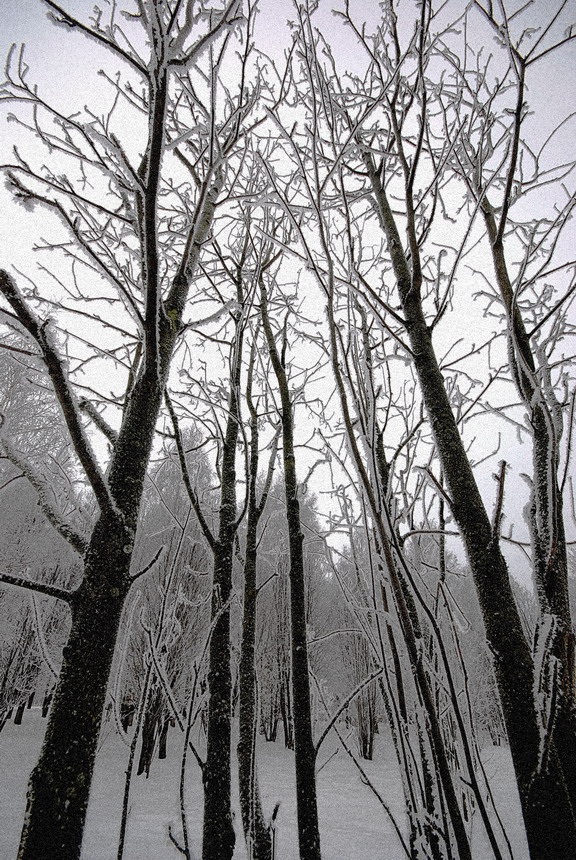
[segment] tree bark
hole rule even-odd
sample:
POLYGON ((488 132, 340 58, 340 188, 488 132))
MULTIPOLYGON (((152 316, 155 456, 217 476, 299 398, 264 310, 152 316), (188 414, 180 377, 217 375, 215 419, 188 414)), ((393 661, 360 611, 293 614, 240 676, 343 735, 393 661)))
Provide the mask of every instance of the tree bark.
POLYGON ((271 860, 272 843, 271 836, 264 820, 258 784, 256 757, 257 721, 256 702, 255 639, 257 600, 256 574, 257 570, 256 529, 249 521, 244 572, 244 603, 240 667, 239 720, 239 740, 237 750, 239 774, 240 803, 245 837, 252 850, 251 860, 271 860))
POLYGON ((285 368, 278 353, 268 314, 267 295, 264 283, 261 278, 260 287, 262 321, 271 360, 280 390, 286 511, 289 537, 292 681, 298 832, 301 860, 321 860, 315 775, 316 755, 312 731, 310 689, 306 623, 306 596, 303 551, 303 536, 300 525, 300 516, 293 436, 293 411, 285 368))
POLYGON ((257 585, 258 527, 267 499, 272 479, 276 450, 275 443, 270 458, 267 477, 260 502, 256 498, 259 458, 258 416, 252 400, 252 382, 255 352, 253 344, 249 365, 246 396, 250 417, 250 456, 248 468, 248 518, 246 530, 246 545, 244 565, 244 592, 241 647, 239 674, 239 740, 237 748, 240 803, 244 833, 249 853, 250 860, 272 860, 272 835, 264 820, 258 781, 256 747, 258 733, 256 651, 255 642, 258 592, 257 585))
POLYGON ((238 524, 236 518, 236 452, 240 420, 238 394, 243 339, 241 325, 239 320, 233 351, 227 421, 222 453, 220 512, 218 537, 212 549, 214 557, 211 614, 213 625, 209 647, 208 687, 209 691, 206 762, 203 771, 204 795, 203 844, 202 851, 203 860, 231 860, 234 851, 235 837, 231 804, 231 749, 232 685, 229 601, 232 593, 233 547, 238 524))
POLYGON ((209 648, 209 665, 208 682, 209 696, 207 726, 207 754, 203 772, 204 794, 204 809, 202 854, 203 860, 231 860, 235 843, 231 804, 231 704, 232 682, 230 659, 230 609, 225 607, 231 594, 232 542, 223 545, 219 544, 214 555, 212 612, 213 626, 209 648))
POLYGON ((110 670, 123 603, 128 590, 126 579, 129 557, 124 551, 122 530, 116 529, 103 516, 96 527, 86 562, 86 577, 72 604, 72 628, 64 653, 60 679, 56 688, 40 759, 31 774, 28 791, 27 808, 17 860, 79 860, 90 786, 110 670))

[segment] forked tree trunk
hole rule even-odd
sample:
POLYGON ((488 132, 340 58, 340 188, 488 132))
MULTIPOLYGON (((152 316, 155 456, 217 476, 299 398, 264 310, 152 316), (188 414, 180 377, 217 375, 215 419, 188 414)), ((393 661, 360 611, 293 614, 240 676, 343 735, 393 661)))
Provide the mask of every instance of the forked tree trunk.
MULTIPOLYGON (((45 738, 38 763, 30 778, 27 807, 17 860, 79 860, 86 813, 108 681, 122 608, 130 587, 130 567, 144 482, 158 415, 191 275, 195 268, 201 246, 209 230, 221 184, 216 180, 203 201, 196 228, 195 242, 187 262, 187 275, 176 279, 167 300, 159 311, 157 351, 155 357, 146 356, 126 404, 122 424, 111 462, 107 483, 114 505, 101 513, 92 533, 84 561, 84 579, 71 600, 72 624, 68 641, 63 653, 63 664, 51 707, 45 738)), ((10 300, 14 290, 7 276, 2 281, 3 292, 10 300)))
POLYGON ((301 529, 293 435, 293 411, 285 368, 278 353, 268 314, 266 288, 261 278, 260 287, 262 321, 271 360, 280 391, 285 491, 290 557, 290 583, 292 690, 296 778, 298 833, 301 860, 321 860, 315 774, 316 754, 312 731, 309 670, 306 625, 306 597, 303 550, 303 535, 301 529))
MULTIPOLYGON (((101 514, 94 528, 84 560, 84 579, 70 601, 72 620, 71 631, 63 653, 63 664, 51 707, 46 733, 39 760, 30 777, 26 813, 17 860, 79 860, 96 750, 99 737, 108 682, 122 609, 130 587, 129 571, 144 480, 163 389, 163 373, 153 375, 143 369, 127 407, 108 478, 110 489, 117 506, 101 514)), ((175 337, 171 328, 164 327, 162 370, 166 372, 175 337)))

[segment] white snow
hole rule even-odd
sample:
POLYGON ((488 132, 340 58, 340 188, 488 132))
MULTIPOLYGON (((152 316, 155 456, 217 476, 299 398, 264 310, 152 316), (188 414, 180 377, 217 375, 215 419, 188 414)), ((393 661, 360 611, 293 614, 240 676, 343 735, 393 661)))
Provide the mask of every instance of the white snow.
MULTIPOLYGON (((405 856, 388 818, 344 751, 340 750, 320 771, 318 777, 319 809, 323 860, 403 860, 405 856)), ((168 839, 168 824, 179 837, 178 789, 179 767, 182 734, 173 728, 168 737, 168 758, 164 761, 154 760, 149 780, 134 775, 124 860, 175 860, 181 856, 168 839)), ((26 711, 22 726, 7 723, 0 735, 0 860, 15 860, 24 812, 26 781, 38 755, 45 725, 38 708, 26 711)), ((84 842, 82 860, 116 860, 119 820, 128 750, 117 736, 113 722, 107 722, 103 730, 84 842)), ((298 860, 293 754, 285 749, 281 740, 273 744, 261 740, 258 747, 260 778, 265 814, 270 815, 275 804, 280 801, 277 823, 276 860, 298 860)), ((527 860, 528 854, 508 749, 488 746, 483 752, 483 758, 499 810, 511 841, 515 860, 527 860)), ((382 726, 382 732, 377 738, 375 761, 361 763, 405 832, 404 805, 400 778, 386 730, 382 726)), ((190 756, 187 787, 188 824, 195 858, 200 858, 202 807, 201 783, 198 767, 190 756)), ((489 860, 491 853, 477 814, 473 822, 474 860, 489 860)), ((237 793, 236 772, 233 776, 237 839, 235 860, 247 860, 242 832, 237 793)), ((323 764, 336 749, 330 737, 322 747, 319 764, 323 764)))

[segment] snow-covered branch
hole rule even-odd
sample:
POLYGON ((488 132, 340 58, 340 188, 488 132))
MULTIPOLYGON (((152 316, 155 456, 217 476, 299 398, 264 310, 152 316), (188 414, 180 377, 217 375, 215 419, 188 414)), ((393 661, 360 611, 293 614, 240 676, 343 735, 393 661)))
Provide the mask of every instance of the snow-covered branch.
POLYGON ((60 404, 77 455, 83 467, 101 509, 109 511, 115 507, 112 497, 83 428, 76 399, 71 389, 62 360, 57 351, 47 330, 48 319, 41 323, 29 307, 14 280, 6 271, 0 269, 0 291, 12 308, 18 319, 34 339, 40 348, 58 400, 60 404))

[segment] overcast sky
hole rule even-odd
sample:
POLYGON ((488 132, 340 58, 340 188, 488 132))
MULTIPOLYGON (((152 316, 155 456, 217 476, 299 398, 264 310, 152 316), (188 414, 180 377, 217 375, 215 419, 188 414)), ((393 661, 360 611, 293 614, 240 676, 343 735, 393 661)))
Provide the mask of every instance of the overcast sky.
MULTIPOLYGON (((40 0, 2 0, 2 29, 0 33, 0 54, 6 56, 11 44, 26 44, 26 60, 30 67, 30 79, 40 85, 48 100, 55 100, 67 114, 87 103, 97 104, 100 90, 107 105, 110 101, 110 91, 96 72, 106 59, 105 52, 89 44, 84 38, 61 27, 54 27, 47 18, 46 7, 40 0)), ((536 114, 530 128, 536 139, 544 140, 561 116, 569 112, 569 105, 576 107, 576 77, 574 73, 576 54, 573 45, 553 55, 539 66, 539 74, 531 79, 529 97, 536 114)), ((29 213, 14 204, 3 185, 0 191, 0 206, 4 215, 0 220, 0 266, 9 269, 13 266, 29 272, 35 270, 30 248, 45 228, 45 214, 40 211, 29 213)), ((261 14, 256 31, 256 38, 262 49, 279 60, 290 43, 290 31, 286 20, 291 16, 290 4, 280 0, 261 0, 261 14)), ((343 5, 332 0, 321 0, 316 22, 333 46, 335 54, 346 70, 354 69, 361 59, 353 37, 330 11, 343 5)), ((509 452, 516 459, 517 467, 510 480, 520 498, 526 499, 519 474, 522 461, 529 470, 529 447, 509 452)), ((19 137, 16 127, 2 122, 0 144, 2 162, 10 161, 10 144, 19 137)), ((558 152, 565 151, 567 159, 572 156, 575 129, 572 123, 556 138, 558 152)), ((379 8, 374 0, 357 0, 350 5, 360 20, 368 20, 379 8)), ((63 7, 85 20, 86 12, 94 7, 93 0, 63 0, 63 7)), ((560 35, 576 16, 576 3, 570 2, 551 35, 560 35)), ((535 23, 547 18, 549 5, 545 0, 536 0, 528 12, 535 23)), ((492 33, 478 21, 479 31, 486 40, 486 51, 497 50, 492 33)), ((490 483, 490 471, 496 467, 486 467, 485 483, 489 499, 495 493, 495 485, 490 483)), ((459 12, 465 8, 465 0, 454 0, 449 9, 459 12)), ((508 445, 515 446, 514 437, 511 433, 508 445)), ((493 442, 489 438, 484 441, 488 449, 493 442)))

